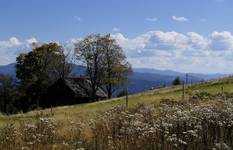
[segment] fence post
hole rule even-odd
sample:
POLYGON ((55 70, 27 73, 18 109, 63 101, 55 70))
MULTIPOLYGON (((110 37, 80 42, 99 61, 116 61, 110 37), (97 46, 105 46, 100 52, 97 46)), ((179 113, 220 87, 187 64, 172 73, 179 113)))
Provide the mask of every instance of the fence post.
POLYGON ((184 100, 185 96, 185 84, 183 80, 182 87, 182 100, 184 100))
POLYGON ((126 86, 125 90, 126 94, 126 108, 128 108, 128 88, 126 86))

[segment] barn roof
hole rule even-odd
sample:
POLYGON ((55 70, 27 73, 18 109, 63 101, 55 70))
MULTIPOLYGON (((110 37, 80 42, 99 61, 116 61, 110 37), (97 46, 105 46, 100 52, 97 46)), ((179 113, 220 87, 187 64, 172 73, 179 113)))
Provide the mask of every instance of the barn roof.
MULTIPOLYGON (((92 89, 90 84, 90 80, 89 80, 85 78, 67 78, 65 79, 64 80, 66 85, 75 93, 76 97, 90 97, 92 89)), ((96 95, 99 97, 107 97, 106 93, 102 90, 104 89, 99 88, 97 91, 96 95)))

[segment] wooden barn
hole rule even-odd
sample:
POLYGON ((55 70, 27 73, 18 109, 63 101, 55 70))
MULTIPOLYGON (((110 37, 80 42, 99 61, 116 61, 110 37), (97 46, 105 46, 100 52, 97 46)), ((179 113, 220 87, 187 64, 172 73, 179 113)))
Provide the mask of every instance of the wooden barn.
MULTIPOLYGON (((64 79, 61 79, 57 80, 54 84, 49 87, 47 92, 45 98, 40 101, 40 107, 44 107, 42 108, 49 107, 60 106, 77 104, 90 102, 91 100, 91 87, 90 82, 88 79, 84 78, 68 78, 64 79)), ((99 88, 96 94, 96 96, 98 100, 102 100, 107 98, 107 94, 100 88, 99 88)))

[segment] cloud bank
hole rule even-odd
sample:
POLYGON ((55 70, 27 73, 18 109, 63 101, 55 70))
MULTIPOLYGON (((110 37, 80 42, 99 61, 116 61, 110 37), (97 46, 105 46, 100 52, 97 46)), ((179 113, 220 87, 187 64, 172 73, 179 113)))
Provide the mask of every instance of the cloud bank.
POLYGON ((233 73, 233 67, 231 67, 233 63, 233 37, 232 33, 226 31, 222 32, 212 32, 210 35, 206 36, 193 32, 184 33, 173 32, 151 31, 132 38, 128 38, 121 33, 117 33, 112 35, 123 48, 125 51, 128 58, 134 67, 142 67, 164 69, 170 69, 185 72, 193 72, 214 73, 218 72, 223 73, 233 73))
POLYGON ((0 41, 0 65, 3 65, 15 62, 16 57, 22 52, 28 51, 33 43, 37 43, 37 42, 36 38, 32 38, 22 41, 21 41, 15 37, 8 38, 10 39, 4 41, 0 41))
MULTIPOLYGON (((121 46, 124 50, 128 59, 134 67, 139 67, 161 69, 169 69, 184 72, 218 73, 233 73, 233 34, 227 31, 219 32, 215 31, 206 36, 200 34, 195 32, 182 33, 176 32, 150 31, 137 36, 132 38, 127 38, 124 34, 120 33, 115 33, 111 35, 121 46)), ((15 37, 13 37, 7 40, 0 41, 0 65, 6 64, 10 63, 15 62, 15 58, 19 53, 27 51, 31 49, 31 44, 37 42, 36 38, 32 38, 25 40, 20 40, 15 37)), ((67 41, 70 48, 73 48, 72 43, 79 41, 83 37, 79 38, 74 38, 67 41)))

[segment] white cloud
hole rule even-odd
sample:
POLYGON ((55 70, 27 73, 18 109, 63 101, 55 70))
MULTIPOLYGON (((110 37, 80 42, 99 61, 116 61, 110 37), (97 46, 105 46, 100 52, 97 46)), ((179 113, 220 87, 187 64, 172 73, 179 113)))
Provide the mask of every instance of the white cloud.
POLYGON ((36 38, 32 38, 25 41, 29 44, 39 43, 38 42, 36 38))
POLYGON ((175 21, 181 22, 185 22, 189 21, 189 19, 185 17, 180 16, 182 17, 172 16, 172 19, 175 21))
POLYGON ((111 36, 116 39, 119 44, 126 49, 130 50, 141 49, 145 47, 146 38, 142 36, 137 37, 133 39, 129 39, 125 37, 124 36, 124 35, 120 33, 118 33, 111 35, 111 36))
POLYGON ((133 67, 147 67, 162 69, 171 69, 179 71, 188 72, 195 72, 212 73, 219 72, 226 73, 233 72, 233 68, 227 68, 233 64, 233 35, 229 32, 213 32, 208 36, 204 36, 195 32, 182 33, 174 32, 151 31, 140 35, 133 38, 129 38, 125 37, 122 33, 113 34, 112 37, 116 39, 118 43, 122 46, 129 60, 133 65, 133 67))
POLYGON ((201 35, 197 33, 193 32, 189 32, 188 31, 187 36, 189 40, 189 43, 188 44, 194 49, 199 49, 204 50, 208 49, 208 39, 205 38, 201 35))
POLYGON ((166 51, 170 50, 174 50, 181 49, 179 50, 194 49, 206 49, 207 46, 208 48, 208 41, 202 36, 197 33, 193 32, 188 32, 190 33, 185 34, 174 32, 151 31, 146 33, 145 33, 132 39, 130 39, 126 38, 123 34, 120 33, 114 34, 111 36, 116 39, 119 44, 124 48, 129 50, 140 49, 145 49, 162 50, 166 51))
POLYGON ((15 62, 15 60, 17 56, 19 53, 27 51, 30 47, 32 43, 37 43, 37 40, 35 38, 31 38, 23 41, 21 41, 15 37, 12 37, 7 40, 3 41, 0 41, 0 64, 7 64, 15 62))
POLYGON ((182 34, 175 32, 166 32, 156 31, 153 31, 146 33, 149 38, 146 45, 146 48, 151 49, 165 50, 180 49, 187 48, 187 44, 186 44, 188 39, 187 38, 187 37, 182 34))
POLYGON ((121 30, 119 28, 115 27, 111 30, 114 32, 119 32, 121 30))
POLYGON ((222 51, 229 50, 233 50, 233 35, 229 32, 226 31, 222 32, 213 32, 210 36, 211 41, 210 42, 210 46, 213 50, 222 51))
POLYGON ((12 37, 8 40, 4 41, 0 41, 0 49, 5 49, 19 46, 20 45, 21 45, 20 41, 15 37, 12 37))
MULTIPOLYGON (((213 72, 229 73, 229 72, 233 73, 233 67, 231 67, 233 63, 233 34, 227 31, 221 32, 216 31, 211 33, 207 36, 202 35, 195 32, 181 33, 173 31, 169 32, 157 31, 150 31, 134 37, 130 38, 121 33, 116 33, 111 35, 122 47, 124 50, 128 59, 134 67, 147 67, 159 69, 170 69, 185 72, 192 72, 215 73, 213 72)), ((37 42, 36 38, 32 38, 25 40, 20 40, 15 37, 13 37, 8 40, 0 41, 0 64, 6 64, 10 63, 15 62, 15 58, 19 53, 27 51, 32 43, 37 42)), ((74 48, 72 44, 81 40, 83 38, 73 38, 66 43, 66 46, 71 49, 74 48)))
POLYGON ((150 17, 145 19, 148 21, 153 22, 154 22, 158 21, 158 18, 156 17, 150 17))

